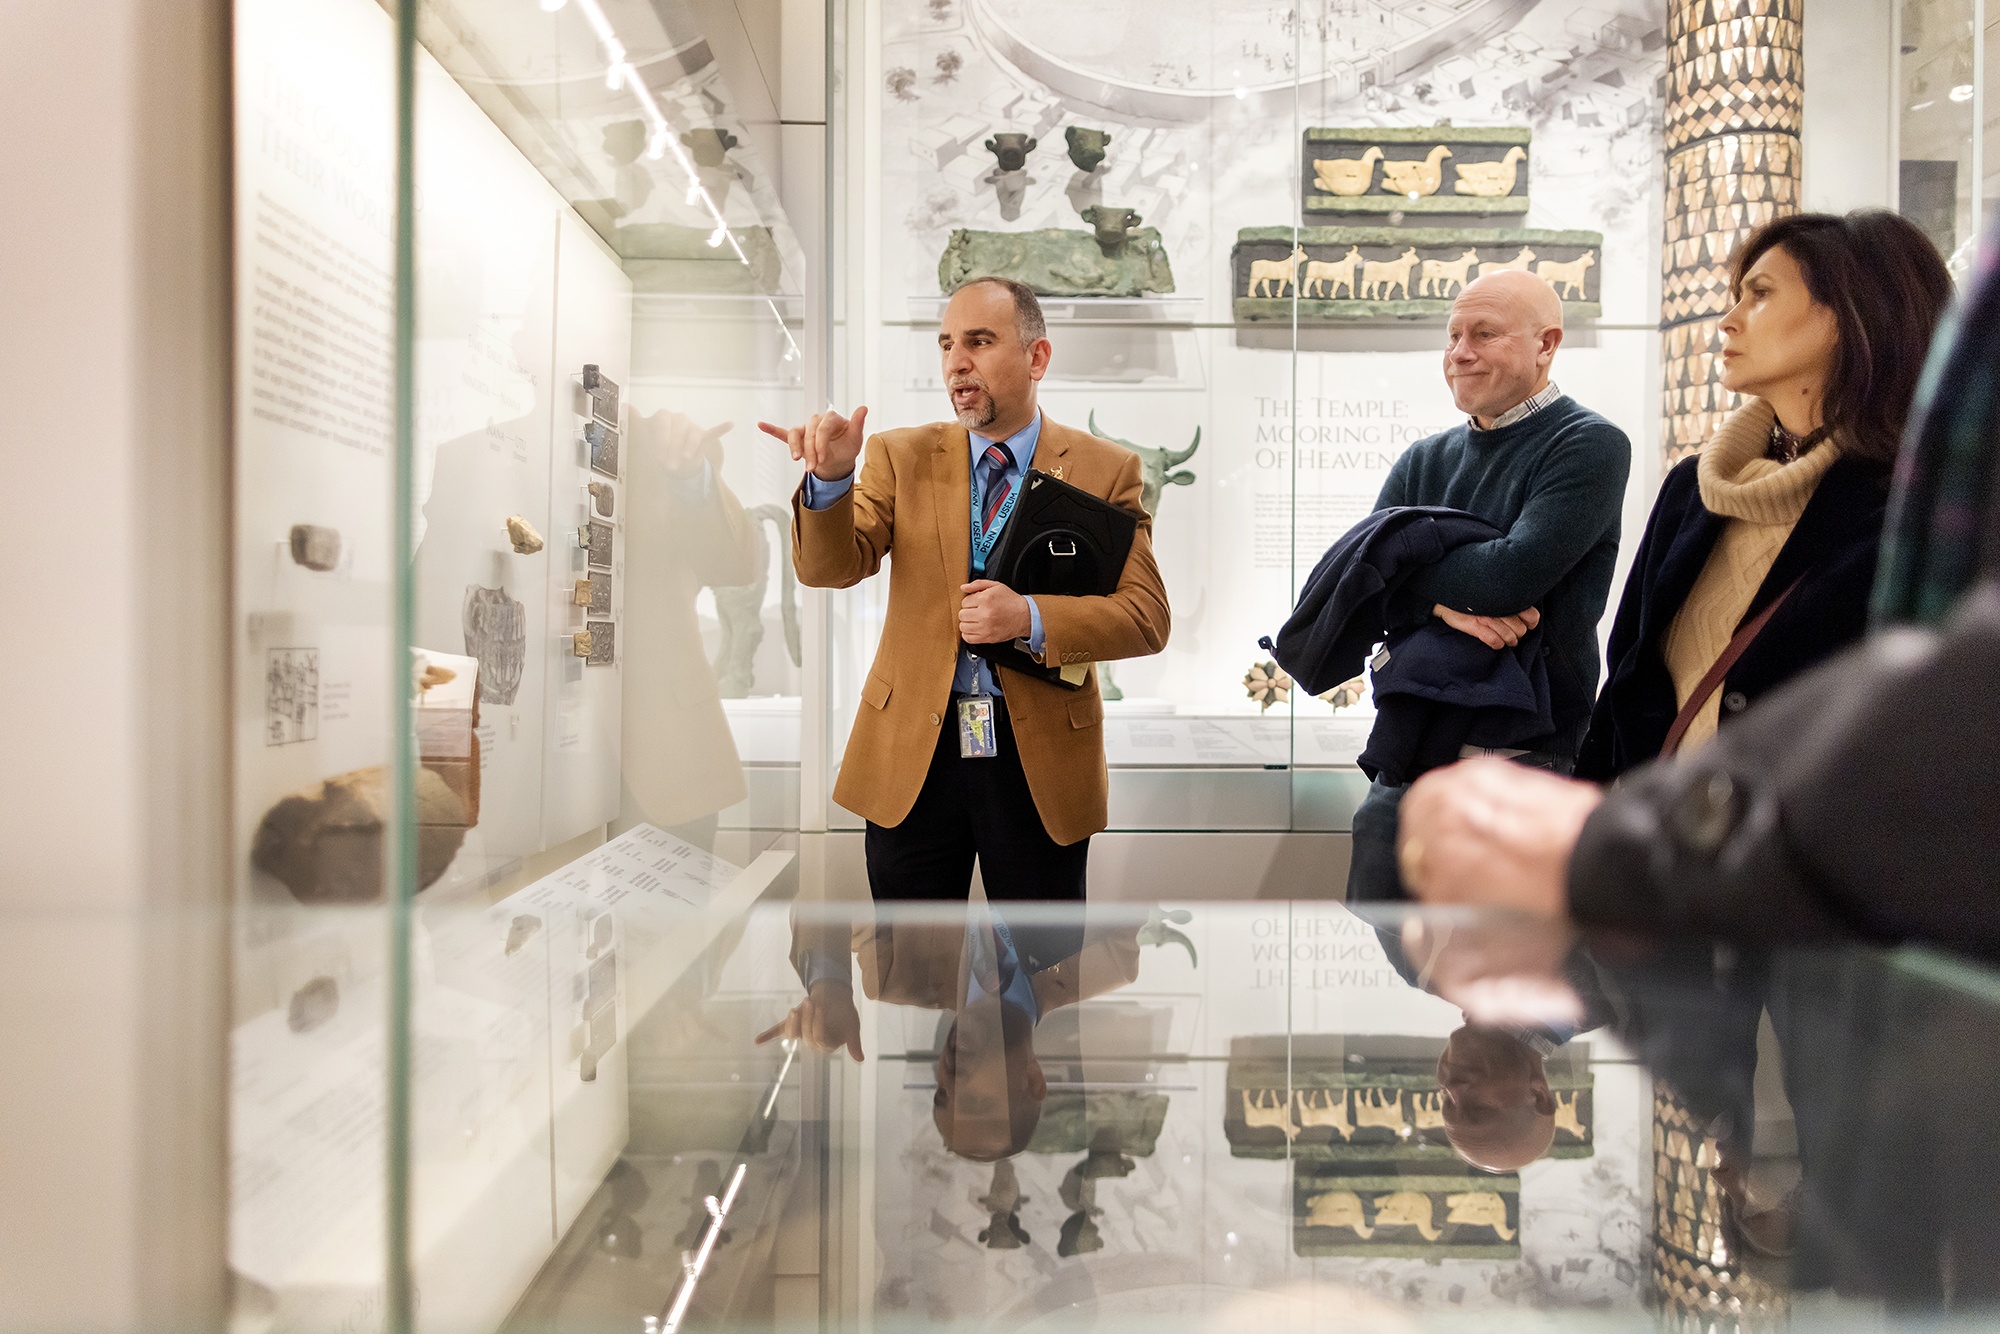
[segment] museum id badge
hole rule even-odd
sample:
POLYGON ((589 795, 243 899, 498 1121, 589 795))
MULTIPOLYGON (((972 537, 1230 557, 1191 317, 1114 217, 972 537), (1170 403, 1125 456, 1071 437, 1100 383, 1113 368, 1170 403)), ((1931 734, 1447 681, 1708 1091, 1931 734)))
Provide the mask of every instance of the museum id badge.
POLYGON ((993 698, 982 695, 961 700, 957 703, 957 717, 960 745, 961 758, 988 758, 997 756, 998 750, 993 698))

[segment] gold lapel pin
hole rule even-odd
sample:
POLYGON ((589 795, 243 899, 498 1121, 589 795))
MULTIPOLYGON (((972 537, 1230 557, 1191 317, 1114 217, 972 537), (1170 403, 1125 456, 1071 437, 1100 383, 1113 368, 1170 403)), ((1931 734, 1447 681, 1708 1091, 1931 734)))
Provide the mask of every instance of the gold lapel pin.
POLYGON ((1051 470, 1051 475, 1054 479, 1059 481, 1063 480, 1063 467, 1057 466, 1051 470))

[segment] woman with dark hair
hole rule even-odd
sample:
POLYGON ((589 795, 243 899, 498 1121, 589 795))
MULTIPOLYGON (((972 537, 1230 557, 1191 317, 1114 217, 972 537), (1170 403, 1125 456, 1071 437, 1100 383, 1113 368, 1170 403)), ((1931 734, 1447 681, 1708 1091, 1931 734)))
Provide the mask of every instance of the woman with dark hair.
POLYGON ((1608 646, 1609 672, 1575 768, 1576 777, 1605 782, 1664 753, 1697 747, 1760 696, 1863 637, 1892 466, 1933 333, 1951 297, 1951 280, 1933 245, 1914 225, 1892 213, 1870 210, 1845 215, 1801 214, 1775 220, 1752 234, 1737 254, 1731 276, 1732 307, 1721 320, 1722 386, 1752 400, 1728 417, 1700 453, 1672 469, 1661 488, 1622 597, 1608 646))
MULTIPOLYGON (((1700 453, 1670 471, 1649 520, 1609 638, 1610 671, 1576 764, 1576 777, 1606 782, 1663 754, 1697 748, 1757 699, 1865 636, 1891 471, 1934 331, 1951 297, 1951 280, 1931 242, 1911 223, 1885 211, 1858 211, 1847 215, 1803 214, 1776 220, 1751 235, 1733 261, 1730 308, 1720 323, 1723 386, 1752 400, 1728 417, 1700 453)), ((1716 1117, 1724 1229, 1732 1249, 1776 1257, 1790 1252, 1797 1201, 1760 1209, 1747 1198, 1743 1174, 1752 1151, 1757 1033, 1768 997, 1792 995, 1802 985, 1788 957, 1743 950, 1727 964, 1700 942, 1669 942, 1650 958, 1610 963, 1605 975, 1624 997, 1624 1035, 1702 1118, 1716 1117)), ((1782 1043, 1799 1030, 1771 999, 1782 1043)))

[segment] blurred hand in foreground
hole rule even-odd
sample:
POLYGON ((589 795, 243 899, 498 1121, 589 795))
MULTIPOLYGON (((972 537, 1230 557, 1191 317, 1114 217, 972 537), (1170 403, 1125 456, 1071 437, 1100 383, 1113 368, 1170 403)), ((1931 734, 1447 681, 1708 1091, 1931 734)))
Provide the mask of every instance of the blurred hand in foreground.
POLYGON ((1485 905, 1558 918, 1567 917, 1567 875, 1570 856, 1584 824, 1603 797, 1599 788, 1497 758, 1482 757, 1434 770, 1418 779, 1405 795, 1399 810, 1398 863, 1406 887, 1413 896, 1428 903, 1485 905))

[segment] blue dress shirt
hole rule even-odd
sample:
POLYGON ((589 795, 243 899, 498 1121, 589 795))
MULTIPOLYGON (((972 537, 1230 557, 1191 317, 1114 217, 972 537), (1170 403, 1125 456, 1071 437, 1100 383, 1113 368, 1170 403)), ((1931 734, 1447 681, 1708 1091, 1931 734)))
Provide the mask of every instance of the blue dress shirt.
MULTIPOLYGON (((989 662, 962 646, 952 685, 954 694, 1003 694, 989 662)), ((1007 484, 1018 487, 1032 461, 1043 419, 1039 409, 1029 425, 1004 442, 1015 460, 1005 473, 1007 484)), ((853 486, 854 475, 833 482, 823 481, 809 471, 805 477, 805 507, 817 511, 827 509, 853 486)), ((980 481, 981 461, 993 439, 969 432, 969 462, 974 504, 983 509, 980 481)), ((1031 620, 1030 634, 1024 642, 1031 655, 1040 658, 1044 650, 1044 630, 1035 598, 1027 597, 1031 620)), ((968 547, 968 571, 970 567, 970 551, 968 547)))

